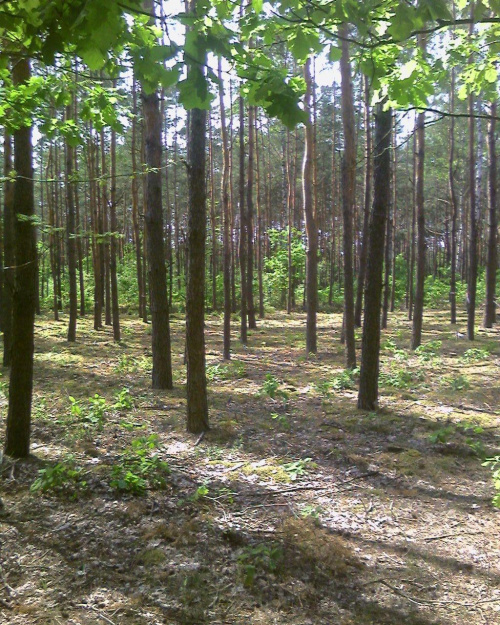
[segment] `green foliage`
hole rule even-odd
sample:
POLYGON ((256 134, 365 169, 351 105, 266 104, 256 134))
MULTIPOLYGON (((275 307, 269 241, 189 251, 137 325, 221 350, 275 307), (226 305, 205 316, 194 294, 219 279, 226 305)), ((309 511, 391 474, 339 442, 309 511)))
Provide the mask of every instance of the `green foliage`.
POLYGON ((254 546, 245 547, 239 555, 237 561, 243 574, 244 584, 247 587, 252 587, 254 583, 257 574, 263 574, 275 572, 279 569, 283 559, 283 551, 281 547, 273 545, 268 545, 261 543, 254 546))
POLYGON ((496 456, 487 459, 483 462, 483 466, 489 467, 492 471, 493 482, 496 493, 492 500, 494 507, 500 508, 500 456, 496 456))
POLYGON ((392 359, 399 361, 408 361, 409 355, 407 351, 403 349, 398 348, 396 344, 393 340, 389 338, 381 345, 381 352, 388 352, 392 355, 392 359))
MULTIPOLYGON (((288 231, 282 230, 270 229, 268 233, 270 244, 270 256, 265 259, 264 273, 264 286, 268 302, 273 306, 279 308, 285 307, 288 285, 288 231)), ((291 255, 293 280, 295 285, 303 283, 305 274, 305 248, 300 230, 292 229, 291 255)))
POLYGON ((442 345, 442 341, 438 340, 433 340, 422 344, 415 349, 415 353, 419 358, 420 361, 427 362, 433 360, 437 356, 442 345))
POLYGON ((332 379, 331 388, 335 391, 339 391, 351 389, 355 389, 357 382, 357 377, 359 374, 359 368, 355 368, 351 369, 346 369, 332 379))
POLYGON ((134 408, 134 401, 132 397, 128 388, 124 388, 115 394, 115 402, 112 407, 119 410, 129 410, 134 408))
POLYGON ((170 472, 168 464, 160 459, 158 455, 150 453, 158 446, 158 437, 155 433, 148 436, 140 437, 134 440, 126 451, 122 454, 119 462, 112 467, 110 486, 116 490, 139 495, 143 494, 147 488, 154 489, 163 489, 166 484, 166 477, 170 472))
POLYGON ((31 492, 36 492, 60 494, 68 494, 75 499, 81 493, 87 489, 87 483, 83 478, 83 469, 76 466, 74 457, 69 455, 66 459, 52 466, 49 466, 38 471, 38 476, 32 484, 30 488, 31 492))
POLYGON ((270 414, 271 418, 271 419, 275 421, 283 430, 289 430, 290 428, 290 423, 286 414, 281 414, 274 412, 270 414))
POLYGON ((288 400, 288 394, 280 388, 281 382, 277 377, 270 373, 267 373, 264 380, 261 391, 262 394, 266 395, 272 399, 280 398, 284 400, 288 400))
POLYGON ((317 467, 317 465, 313 462, 311 458, 301 459, 288 463, 284 463, 282 466, 283 470, 287 473, 292 481, 295 481, 299 478, 304 476, 308 471, 317 467))
POLYGON ((455 391, 459 391, 468 390, 470 387, 470 382, 467 376, 461 373, 459 373, 452 376, 448 376, 443 379, 444 384, 450 388, 455 391))
POLYGON ((461 362, 465 364, 469 364, 486 360, 488 359, 490 355, 489 351, 485 349, 475 348, 470 348, 465 351, 463 355, 460 359, 461 362))
POLYGON ((391 363, 390 370, 387 372, 380 372, 380 382, 386 386, 402 390, 411 388, 416 386, 425 379, 425 373, 421 370, 412 370, 406 366, 402 367, 395 363, 391 363))

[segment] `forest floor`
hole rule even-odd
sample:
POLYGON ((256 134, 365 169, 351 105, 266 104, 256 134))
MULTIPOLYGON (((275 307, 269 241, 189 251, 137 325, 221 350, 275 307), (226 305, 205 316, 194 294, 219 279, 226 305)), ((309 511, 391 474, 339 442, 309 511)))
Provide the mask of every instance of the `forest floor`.
POLYGON ((150 328, 130 317, 122 320, 123 342, 114 345, 110 328, 94 333, 90 319, 79 320, 77 344, 66 343, 66 323, 37 318, 32 457, 22 463, 5 458, 1 467, 0 554, 0 624, 102 624, 402 625, 493 625, 500 622, 500 511, 491 505, 494 492, 491 472, 480 459, 500 452, 500 330, 479 330, 473 345, 455 333, 465 329, 465 317, 453 328, 446 313, 431 312, 424 318, 424 345, 417 354, 409 352, 410 325, 403 312, 393 315, 383 336, 380 410, 367 413, 356 409, 356 377, 344 371, 339 315, 319 315, 318 356, 305 358, 305 315, 274 313, 250 333, 247 349, 235 340, 232 361, 221 361, 222 320, 214 315, 207 318, 207 351, 211 431, 201 438, 185 433, 185 368, 182 363, 184 322, 179 315, 172 322, 175 390, 158 392, 150 390, 150 328))

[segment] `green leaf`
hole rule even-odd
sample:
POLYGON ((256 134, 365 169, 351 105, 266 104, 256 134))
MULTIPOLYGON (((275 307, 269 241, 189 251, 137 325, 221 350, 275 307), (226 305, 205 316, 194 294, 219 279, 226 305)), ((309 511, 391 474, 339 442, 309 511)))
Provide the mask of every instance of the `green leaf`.
POLYGON ((252 6, 254 10, 257 14, 260 14, 262 12, 263 4, 263 0, 252 0, 252 6))
POLYGON ((342 55, 342 51, 341 48, 331 45, 333 46, 330 46, 328 57, 331 62, 336 62, 340 60, 342 55))

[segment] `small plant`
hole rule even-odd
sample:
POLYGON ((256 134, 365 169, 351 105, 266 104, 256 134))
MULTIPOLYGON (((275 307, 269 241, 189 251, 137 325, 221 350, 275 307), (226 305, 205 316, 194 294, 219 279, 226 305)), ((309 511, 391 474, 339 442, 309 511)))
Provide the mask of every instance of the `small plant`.
POLYGON ((455 428, 452 425, 440 428, 434 432, 429 436, 429 440, 433 443, 447 443, 452 436, 455 432, 455 428))
POLYGON ((415 349, 415 352, 421 361, 427 362, 438 356, 438 353, 442 345, 442 341, 438 340, 433 340, 422 344, 415 349))
POLYGON ((83 416, 83 422, 91 427, 95 427, 98 429, 102 429, 107 409, 106 399, 96 393, 93 397, 89 398, 89 408, 83 416))
POLYGON ((211 381, 223 380, 228 378, 228 367, 219 363, 212 365, 207 365, 206 370, 206 375, 208 380, 211 381))
POLYGON ((408 355, 407 351, 398 348, 395 342, 391 339, 387 339, 381 346, 382 351, 386 351, 392 354, 393 359, 401 361, 408 359, 408 355))
POLYGON ((71 416, 77 419, 81 417, 82 413, 82 409, 80 404, 78 400, 76 400, 73 396, 69 396, 70 406, 70 412, 71 416))
POLYGON ((244 585, 247 587, 252 587, 256 576, 259 571, 264 573, 277 571, 283 559, 283 551, 279 546, 271 545, 266 545, 261 543, 255 546, 246 547, 238 557, 238 563, 242 569, 244 577, 244 585))
POLYGON ((290 424, 288 418, 286 414, 281 414, 274 412, 272 413, 271 414, 271 419, 277 422, 280 427, 285 430, 289 430, 290 428, 290 424))
POLYGON ((209 492, 209 489, 208 482, 204 482, 204 483, 197 487, 196 491, 189 497, 190 501, 196 502, 203 498, 207 496, 209 492))
POLYGON ((129 410, 134 408, 134 401, 132 397, 128 388, 124 388, 116 394, 115 397, 115 402, 112 407, 119 410, 129 410))
POLYGON ((265 380, 262 386, 262 392, 267 395, 273 399, 275 398, 280 385, 280 381, 271 373, 266 373, 265 380))
POLYGON ((473 363, 481 361, 488 359, 490 355, 486 349, 472 348, 466 350, 460 360, 462 363, 467 364, 473 363))
POLYGON ((356 386, 356 377, 360 371, 357 367, 353 369, 346 369, 338 375, 334 377, 331 383, 331 388, 335 391, 340 391, 348 389, 354 389, 356 386))
POLYGON ((448 386, 453 390, 456 391, 468 390, 470 388, 470 384, 469 380, 466 375, 460 373, 454 376, 447 379, 448 386))
POLYGON ((126 451, 122 454, 120 462, 113 467, 111 477, 110 486, 114 489, 140 495, 148 488, 157 489, 164 488, 166 483, 165 477, 170 473, 169 465, 160 459, 157 454, 150 454, 158 445, 158 436, 153 434, 147 437, 140 437, 134 440, 126 451))
POLYGON ((494 485, 496 492, 495 496, 493 498, 492 502, 495 507, 500 508, 500 456, 494 456, 496 457, 487 458, 482 464, 482 466, 490 467, 492 471, 492 474, 494 485))
POLYGON ((424 371, 417 371, 401 367, 391 366, 390 372, 381 372, 380 377, 381 383, 387 386, 399 389, 408 389, 418 384, 416 383, 423 381, 425 377, 424 371))
POLYGON ((317 520, 323 511, 321 507, 310 504, 305 504, 300 511, 300 516, 303 518, 312 518, 317 520))
POLYGON ((30 488, 31 492, 41 492, 45 493, 49 492, 58 493, 70 492, 75 499, 79 493, 87 489, 87 482, 82 477, 83 469, 75 466, 75 458, 69 455, 66 459, 54 465, 38 470, 38 476, 32 484, 30 488))
POLYGON ((283 464, 282 467, 289 476, 292 481, 294 481, 303 476, 307 473, 309 469, 314 469, 317 465, 313 463, 311 458, 301 459, 288 463, 283 464))

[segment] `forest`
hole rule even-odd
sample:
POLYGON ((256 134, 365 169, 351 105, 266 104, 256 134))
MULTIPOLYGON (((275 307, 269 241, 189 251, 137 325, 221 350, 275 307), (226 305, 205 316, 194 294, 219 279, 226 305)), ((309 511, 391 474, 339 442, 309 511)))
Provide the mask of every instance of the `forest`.
POLYGON ((499 0, 168 0, 3 0, 0 4, 0 117, 3 169, 0 187, 0 326, 3 367, 0 373, 0 625, 60 624, 453 625, 492 625, 500 621, 500 365, 497 162, 500 37, 499 0))

